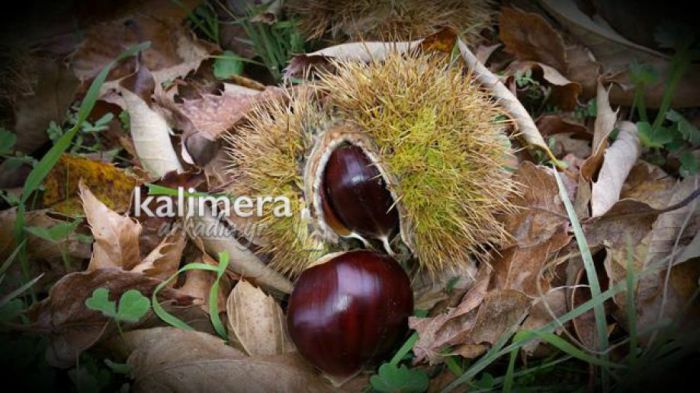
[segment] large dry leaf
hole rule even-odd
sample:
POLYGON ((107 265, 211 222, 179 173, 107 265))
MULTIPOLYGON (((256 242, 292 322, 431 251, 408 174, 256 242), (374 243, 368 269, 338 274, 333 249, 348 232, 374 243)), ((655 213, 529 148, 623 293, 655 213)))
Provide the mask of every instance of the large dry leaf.
POLYGON ((618 128, 620 131, 617 140, 609 147, 605 153, 603 163, 597 181, 593 183, 591 194, 591 217, 601 216, 611 208, 619 199, 625 180, 641 153, 641 148, 637 128, 635 124, 627 121, 619 122, 618 128))
POLYGON ((592 96, 595 90, 595 83, 599 74, 599 66, 592 54, 587 49, 575 44, 565 42, 560 33, 544 18, 540 14, 527 12, 512 8, 502 8, 499 26, 500 38, 504 42, 507 52, 511 53, 521 60, 538 62, 552 67, 576 83, 578 93, 585 92, 585 96, 592 96))
POLYGON ((230 340, 239 344, 247 354, 252 356, 263 355, 275 355, 293 351, 294 347, 286 331, 286 320, 282 309, 274 299, 246 281, 241 280, 230 293, 226 305, 230 340))
MULTIPOLYGON (((621 86, 614 85, 611 95, 611 101, 617 104, 632 105, 634 90, 627 74, 631 58, 638 62, 650 64, 657 69, 662 77, 658 83, 650 87, 645 93, 645 102, 647 107, 658 108, 661 102, 666 86, 666 79, 671 73, 671 57, 627 40, 606 24, 597 22, 581 11, 574 0, 539 0, 545 9, 580 42, 588 48, 602 65, 606 75, 616 75, 612 80, 623 85, 621 86)), ((679 84, 672 101, 672 107, 692 107, 700 105, 700 90, 696 88, 700 81, 700 73, 697 65, 692 65, 679 84)))
POLYGON ((93 252, 87 271, 108 268, 117 268, 129 271, 141 261, 140 253, 139 238, 141 231, 141 225, 129 217, 120 215, 109 208, 92 194, 85 184, 79 183, 80 195, 87 220, 90 225, 94 239, 93 252))
POLYGON ((523 248, 514 246, 501 251, 499 256, 492 262, 494 268, 493 285, 499 289, 512 289, 520 291, 531 297, 540 297, 550 289, 549 281, 544 271, 547 265, 556 254, 570 242, 571 238, 563 226, 559 231, 546 241, 533 246, 523 248))
POLYGON ((505 6, 501 11, 499 19, 499 37, 505 46, 505 50, 521 60, 529 60, 541 62, 564 72, 566 71, 566 54, 564 41, 559 33, 541 16, 535 13, 529 13, 505 6))
POLYGON ((324 392, 333 390, 296 354, 249 357, 232 347, 226 346, 223 340, 212 335, 199 332, 181 330, 173 328, 156 328, 125 333, 122 341, 113 340, 121 353, 130 353, 127 363, 131 366, 135 392, 188 392, 226 393, 237 392, 324 392))
MULTIPOLYGON (((96 288, 107 288, 113 300, 129 289, 136 289, 149 298, 159 281, 137 273, 127 272, 117 269, 99 269, 83 272, 77 272, 66 275, 52 287, 47 298, 33 306, 29 312, 32 322, 31 329, 49 336, 49 346, 47 350, 47 359, 52 366, 67 367, 74 364, 81 352, 89 348, 109 332, 114 332, 114 327, 108 330, 110 320, 99 312, 86 308, 85 302, 96 288)), ((188 306, 192 299, 171 289, 165 289, 158 294, 169 303, 174 302, 180 306, 188 306)), ((127 328, 129 324, 124 324, 123 328, 127 328)))
MULTIPOLYGON (((143 66, 151 70, 157 83, 170 82, 179 77, 183 77, 189 72, 198 68, 201 62, 209 56, 207 47, 192 37, 190 33, 179 24, 186 14, 171 15, 173 18, 164 18, 162 14, 164 6, 160 9, 156 8, 146 13, 137 13, 131 16, 98 24, 88 30, 84 41, 71 58, 71 66, 76 76, 83 81, 91 79, 109 62, 127 47, 146 41, 151 41, 151 47, 145 50, 142 56, 143 66)), ((110 72, 110 79, 117 79, 133 72, 133 63, 126 62, 110 72)), ((112 85, 103 86, 104 91, 112 85)))
POLYGON ((66 112, 74 99, 78 81, 61 62, 45 58, 31 58, 21 64, 21 69, 14 71, 30 81, 29 91, 21 91, 17 89, 7 92, 2 88, 4 94, 12 95, 14 124, 8 124, 7 128, 12 129, 17 135, 15 150, 30 154, 50 140, 46 130, 52 120, 61 125, 65 117, 66 112))
POLYGON ((43 197, 44 205, 55 211, 71 215, 80 215, 83 210, 78 194, 78 182, 81 181, 94 192, 95 196, 108 207, 117 212, 122 213, 126 211, 130 205, 132 192, 137 184, 137 179, 122 169, 108 163, 79 156, 64 154, 48 174, 44 182, 45 190, 43 197))
POLYGON ((548 240, 563 227, 568 226, 568 220, 564 206, 559 197, 559 193, 555 178, 549 168, 538 166, 530 162, 524 161, 514 176, 514 180, 522 185, 520 192, 513 199, 513 203, 520 208, 515 212, 504 217, 505 228, 513 236, 514 244, 521 248, 535 246, 548 240))

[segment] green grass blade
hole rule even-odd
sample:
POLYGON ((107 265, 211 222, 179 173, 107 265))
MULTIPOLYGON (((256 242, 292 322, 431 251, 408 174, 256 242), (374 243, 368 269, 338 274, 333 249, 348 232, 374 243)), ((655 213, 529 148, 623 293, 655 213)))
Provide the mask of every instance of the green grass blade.
MULTIPOLYGON (((579 250, 584 263, 584 267, 588 281, 592 299, 599 299, 601 294, 601 289, 592 255, 583 230, 562 181, 561 177, 556 169, 553 169, 559 190, 559 194, 565 207, 571 223, 579 250)), ((608 332, 604 305, 602 302, 596 304, 593 309, 599 341, 599 350, 603 352, 607 351, 609 345, 608 340, 608 332)), ((607 391, 608 381, 608 377, 604 366, 602 369, 603 389, 607 391)), ((607 354, 602 356, 607 359, 607 354)))
POLYGON ((211 288, 210 287, 209 300, 210 316, 211 322, 216 332, 224 339, 228 339, 227 331, 220 318, 218 307, 218 297, 221 277, 223 276, 229 263, 229 255, 227 251, 219 253, 219 264, 217 270, 217 276, 211 288))
POLYGON ((588 354, 584 352, 570 343, 553 333, 542 332, 535 330, 530 331, 524 331, 517 333, 513 341, 515 342, 532 340, 533 336, 545 341, 568 355, 579 359, 585 362, 607 368, 624 368, 625 366, 602 359, 588 354))
POLYGON ((510 357, 508 366, 505 377, 503 388, 503 393, 511 393, 513 385, 514 375, 515 364, 519 350, 520 349, 515 349, 510 353, 510 357))
POLYGON ((169 278, 158 285, 153 292, 151 302, 154 313, 162 320, 172 326, 184 330, 194 330, 193 328, 183 321, 165 310, 157 299, 157 294, 171 282, 178 277, 178 275, 191 270, 203 270, 217 273, 219 268, 203 263, 190 263, 180 269, 169 278))

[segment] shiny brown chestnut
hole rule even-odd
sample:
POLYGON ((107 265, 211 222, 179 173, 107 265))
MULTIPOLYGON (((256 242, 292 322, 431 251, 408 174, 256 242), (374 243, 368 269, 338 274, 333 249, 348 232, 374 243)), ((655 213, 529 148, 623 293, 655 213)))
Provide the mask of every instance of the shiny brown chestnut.
POLYGON ((336 222, 332 227, 340 236, 355 236, 366 242, 366 238, 380 239, 384 244, 387 251, 391 252, 389 245, 389 239, 397 231, 399 224, 399 216, 392 196, 384 180, 376 166, 359 146, 349 144, 345 144, 336 148, 330 155, 324 171, 321 185, 324 214, 331 223, 336 222), (341 224, 340 230, 337 223, 341 224))
POLYGON ((289 333, 298 350, 308 361, 327 374, 337 378, 350 377, 367 365, 372 364, 386 357, 404 337, 408 328, 407 321, 413 310, 413 296, 408 276, 395 260, 387 256, 364 250, 330 254, 326 261, 310 267, 301 274, 289 299, 287 320, 289 333))

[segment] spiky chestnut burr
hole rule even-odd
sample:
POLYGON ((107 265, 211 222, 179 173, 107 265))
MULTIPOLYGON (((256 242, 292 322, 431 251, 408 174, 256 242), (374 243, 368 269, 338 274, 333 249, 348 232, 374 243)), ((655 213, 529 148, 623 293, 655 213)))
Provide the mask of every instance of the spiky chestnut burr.
POLYGON ((450 27, 463 32, 467 42, 474 43, 479 41, 481 30, 491 28, 496 11, 493 0, 435 0, 429 1, 413 0, 291 0, 284 3, 285 7, 299 19, 301 29, 308 38, 319 38, 328 33, 335 41, 356 40, 410 40, 427 36, 444 27, 450 27))
POLYGON ((453 64, 442 54, 391 54, 382 61, 373 61, 367 64, 348 61, 336 62, 335 73, 324 73, 315 84, 293 91, 287 99, 272 100, 259 104, 245 124, 227 137, 230 156, 231 192, 235 195, 285 195, 293 201, 293 216, 284 218, 266 215, 257 221, 261 228, 257 242, 261 253, 268 255, 273 267, 295 276, 324 253, 350 247, 338 219, 325 214, 329 202, 322 200, 322 179, 332 153, 340 146, 351 145, 359 147, 380 174, 399 214, 400 231, 390 242, 411 253, 421 268, 435 272, 468 263, 508 236, 495 216, 510 209, 508 197, 514 186, 506 167, 510 156, 510 144, 504 132, 506 124, 497 105, 479 87, 460 64, 453 64))

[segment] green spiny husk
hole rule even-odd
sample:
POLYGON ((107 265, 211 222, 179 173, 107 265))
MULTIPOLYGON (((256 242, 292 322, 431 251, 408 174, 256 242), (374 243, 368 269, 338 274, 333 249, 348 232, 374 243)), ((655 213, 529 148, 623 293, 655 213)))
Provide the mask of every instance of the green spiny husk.
POLYGON ((390 54, 386 59, 365 64, 351 61, 335 62, 335 71, 322 74, 316 83, 291 94, 288 100, 274 100, 261 103, 249 116, 247 124, 228 136, 231 164, 232 192, 237 195, 286 195, 294 202, 292 217, 281 219, 270 215, 261 218, 262 252, 270 255, 272 267, 292 275, 300 272, 321 255, 340 247, 324 241, 310 214, 300 214, 310 210, 311 196, 304 195, 304 167, 315 142, 324 131, 340 123, 351 124, 375 143, 378 166, 391 176, 390 188, 400 204, 401 236, 416 258, 421 268, 434 272, 470 262, 470 257, 483 255, 490 247, 503 241, 508 236, 495 215, 512 209, 507 198, 515 186, 506 168, 510 155, 510 144, 504 133, 506 126, 498 106, 479 87, 460 64, 450 64, 443 54, 390 54))

